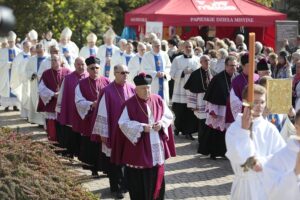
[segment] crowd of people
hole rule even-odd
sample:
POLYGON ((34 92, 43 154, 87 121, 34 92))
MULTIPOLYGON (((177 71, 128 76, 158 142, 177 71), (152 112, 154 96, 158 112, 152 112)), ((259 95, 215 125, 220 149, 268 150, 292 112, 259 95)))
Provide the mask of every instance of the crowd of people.
POLYGON ((31 30, 22 42, 16 43, 17 35, 11 31, 7 38, 2 39, 0 53, 0 104, 8 111, 11 106, 15 111, 20 109, 21 117, 46 129, 49 140, 56 142, 62 147, 67 149, 68 156, 77 157, 92 171, 92 175, 97 176, 99 170, 106 173, 109 179, 111 192, 118 198, 123 198, 123 193, 128 190, 131 199, 163 199, 165 190, 164 165, 166 159, 176 155, 173 135, 184 135, 185 139, 194 140, 193 133, 198 133, 198 153, 209 156, 210 159, 229 158, 236 176, 232 188, 232 199, 279 199, 280 194, 286 187, 285 183, 289 183, 291 199, 300 193, 299 189, 300 159, 296 157, 300 149, 300 144, 297 137, 288 140, 279 134, 286 123, 295 122, 296 134, 300 134, 299 128, 300 106, 300 35, 297 39, 297 47, 291 47, 286 40, 280 52, 276 54, 273 48, 265 46, 257 40, 255 46, 254 102, 252 111, 243 104, 247 94, 249 58, 244 34, 237 34, 235 40, 214 38, 205 42, 200 35, 184 41, 178 36, 174 36, 167 41, 158 39, 153 32, 143 41, 119 40, 116 45, 114 30, 110 29, 103 35, 103 44, 97 47, 97 36, 91 32, 87 37, 87 45, 79 49, 75 43, 71 41, 72 31, 66 27, 61 33, 59 42, 52 38, 52 34, 49 30, 39 42, 37 31, 31 30), (266 106, 266 93, 265 84, 270 79, 292 79, 293 101, 289 114, 270 113, 266 106), (281 159, 285 159, 285 155, 290 156, 285 168, 276 168, 281 159), (268 196, 268 191, 272 191, 272 197, 268 196), (260 176, 264 168, 265 176, 260 176))

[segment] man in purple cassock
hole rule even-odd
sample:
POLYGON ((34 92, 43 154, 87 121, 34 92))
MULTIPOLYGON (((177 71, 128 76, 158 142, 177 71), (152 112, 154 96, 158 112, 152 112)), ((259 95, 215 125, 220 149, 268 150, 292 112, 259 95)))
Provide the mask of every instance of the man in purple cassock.
POLYGON ((61 126, 61 130, 58 138, 59 142, 61 143, 63 147, 67 148, 68 152, 71 156, 71 157, 79 155, 80 139, 80 133, 76 132, 72 130, 72 123, 78 123, 77 119, 79 117, 77 113, 74 99, 75 97, 75 88, 80 80, 88 77, 88 73, 86 71, 86 66, 85 61, 83 57, 78 57, 75 61, 75 71, 65 77, 60 90, 56 106, 57 120, 61 126))
POLYGON ((56 128, 56 116, 55 109, 60 88, 64 77, 70 73, 69 69, 62 67, 62 61, 60 56, 56 55, 51 55, 51 68, 43 72, 42 76, 40 80, 38 88, 39 96, 39 100, 37 110, 39 112, 44 112, 45 114, 46 123, 48 138, 51 141, 57 141, 56 128))
POLYGON ((85 60, 87 66, 87 70, 90 76, 81 80, 75 89, 75 103, 77 111, 81 119, 78 121, 79 127, 76 127, 81 134, 82 135, 81 140, 79 160, 88 164, 92 166, 92 175, 97 175, 97 164, 99 156, 100 150, 100 137, 95 137, 98 135, 91 135, 96 116, 95 112, 96 112, 97 103, 99 99, 100 95, 105 87, 109 84, 109 79, 99 75, 100 65, 100 60, 95 57, 91 56, 85 60))
POLYGON ((121 115, 118 122, 119 126, 116 132, 116 143, 112 151, 111 158, 112 162, 125 165, 126 177, 128 185, 127 185, 131 199, 135 200, 144 199, 142 200, 160 199, 164 199, 165 188, 164 175, 164 166, 165 160, 172 156, 176 156, 173 134, 172 130, 170 126, 173 119, 173 115, 163 99, 160 96, 150 93, 151 89, 152 76, 141 73, 134 78, 134 82, 136 86, 136 95, 130 98, 124 103, 121 115))
MULTIPOLYGON (((248 79, 249 61, 249 55, 250 54, 246 53, 241 56, 241 58, 242 72, 232 80, 232 81, 229 99, 227 102, 226 107, 226 123, 230 123, 234 122, 237 115, 242 112, 242 92, 245 87, 248 83, 248 79)), ((255 82, 259 79, 259 75, 258 74, 254 74, 254 82, 255 82)))
POLYGON ((115 130, 118 126, 118 118, 122 111, 122 106, 124 102, 135 94, 134 86, 128 83, 127 82, 129 72, 128 71, 128 66, 119 64, 119 65, 114 66, 114 72, 115 80, 106 87, 103 91, 99 105, 96 119, 92 134, 98 135, 101 137, 102 145, 102 151, 104 159, 100 160, 106 163, 105 164, 108 172, 108 174, 110 185, 110 189, 112 193, 115 193, 117 199, 123 198, 122 189, 124 189, 124 175, 122 172, 122 167, 114 164, 110 162, 111 152, 114 147, 115 143, 115 130))

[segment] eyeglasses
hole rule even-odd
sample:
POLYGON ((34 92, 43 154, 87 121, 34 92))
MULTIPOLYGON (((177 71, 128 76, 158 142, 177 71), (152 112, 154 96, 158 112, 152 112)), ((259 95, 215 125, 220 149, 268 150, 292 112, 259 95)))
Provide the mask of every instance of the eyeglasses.
POLYGON ((125 75, 126 74, 127 75, 131 72, 125 71, 121 72, 115 72, 117 73, 121 73, 119 74, 125 75))
POLYGON ((99 67, 89 67, 89 69, 93 70, 101 68, 99 67))

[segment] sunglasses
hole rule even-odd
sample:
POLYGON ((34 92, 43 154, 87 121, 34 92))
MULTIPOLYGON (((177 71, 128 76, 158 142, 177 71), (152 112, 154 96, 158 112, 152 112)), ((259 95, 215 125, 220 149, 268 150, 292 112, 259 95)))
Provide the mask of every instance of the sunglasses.
POLYGON ((131 72, 125 71, 121 72, 117 72, 115 73, 119 73, 123 75, 127 74, 127 75, 131 72))
POLYGON ((89 69, 93 70, 101 68, 99 67, 89 67, 89 69))

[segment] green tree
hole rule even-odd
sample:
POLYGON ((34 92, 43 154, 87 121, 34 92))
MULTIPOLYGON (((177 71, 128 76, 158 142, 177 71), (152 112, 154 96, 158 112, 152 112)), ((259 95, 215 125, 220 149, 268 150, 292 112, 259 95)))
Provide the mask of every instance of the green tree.
POLYGON ((73 31, 72 40, 81 47, 86 42, 85 38, 89 32, 94 32, 100 38, 102 37, 103 33, 111 24, 113 18, 104 11, 106 6, 106 0, 42 0, 29 0, 25 1, 19 0, 0 0, 0 3, 13 9, 15 15, 17 20, 17 24, 15 28, 16 33, 21 37, 24 37, 27 32, 34 28, 39 34, 40 37, 43 32, 48 30, 52 30, 55 38, 59 39, 60 34, 63 28, 68 27, 73 31))
POLYGON ((257 2, 262 4, 268 7, 272 7, 273 0, 256 0, 257 2))
POLYGON ((121 34, 124 27, 124 25, 125 13, 129 11, 149 3, 149 0, 107 0, 106 12, 113 18, 112 24, 112 28, 113 26, 115 32, 119 35, 121 34))

